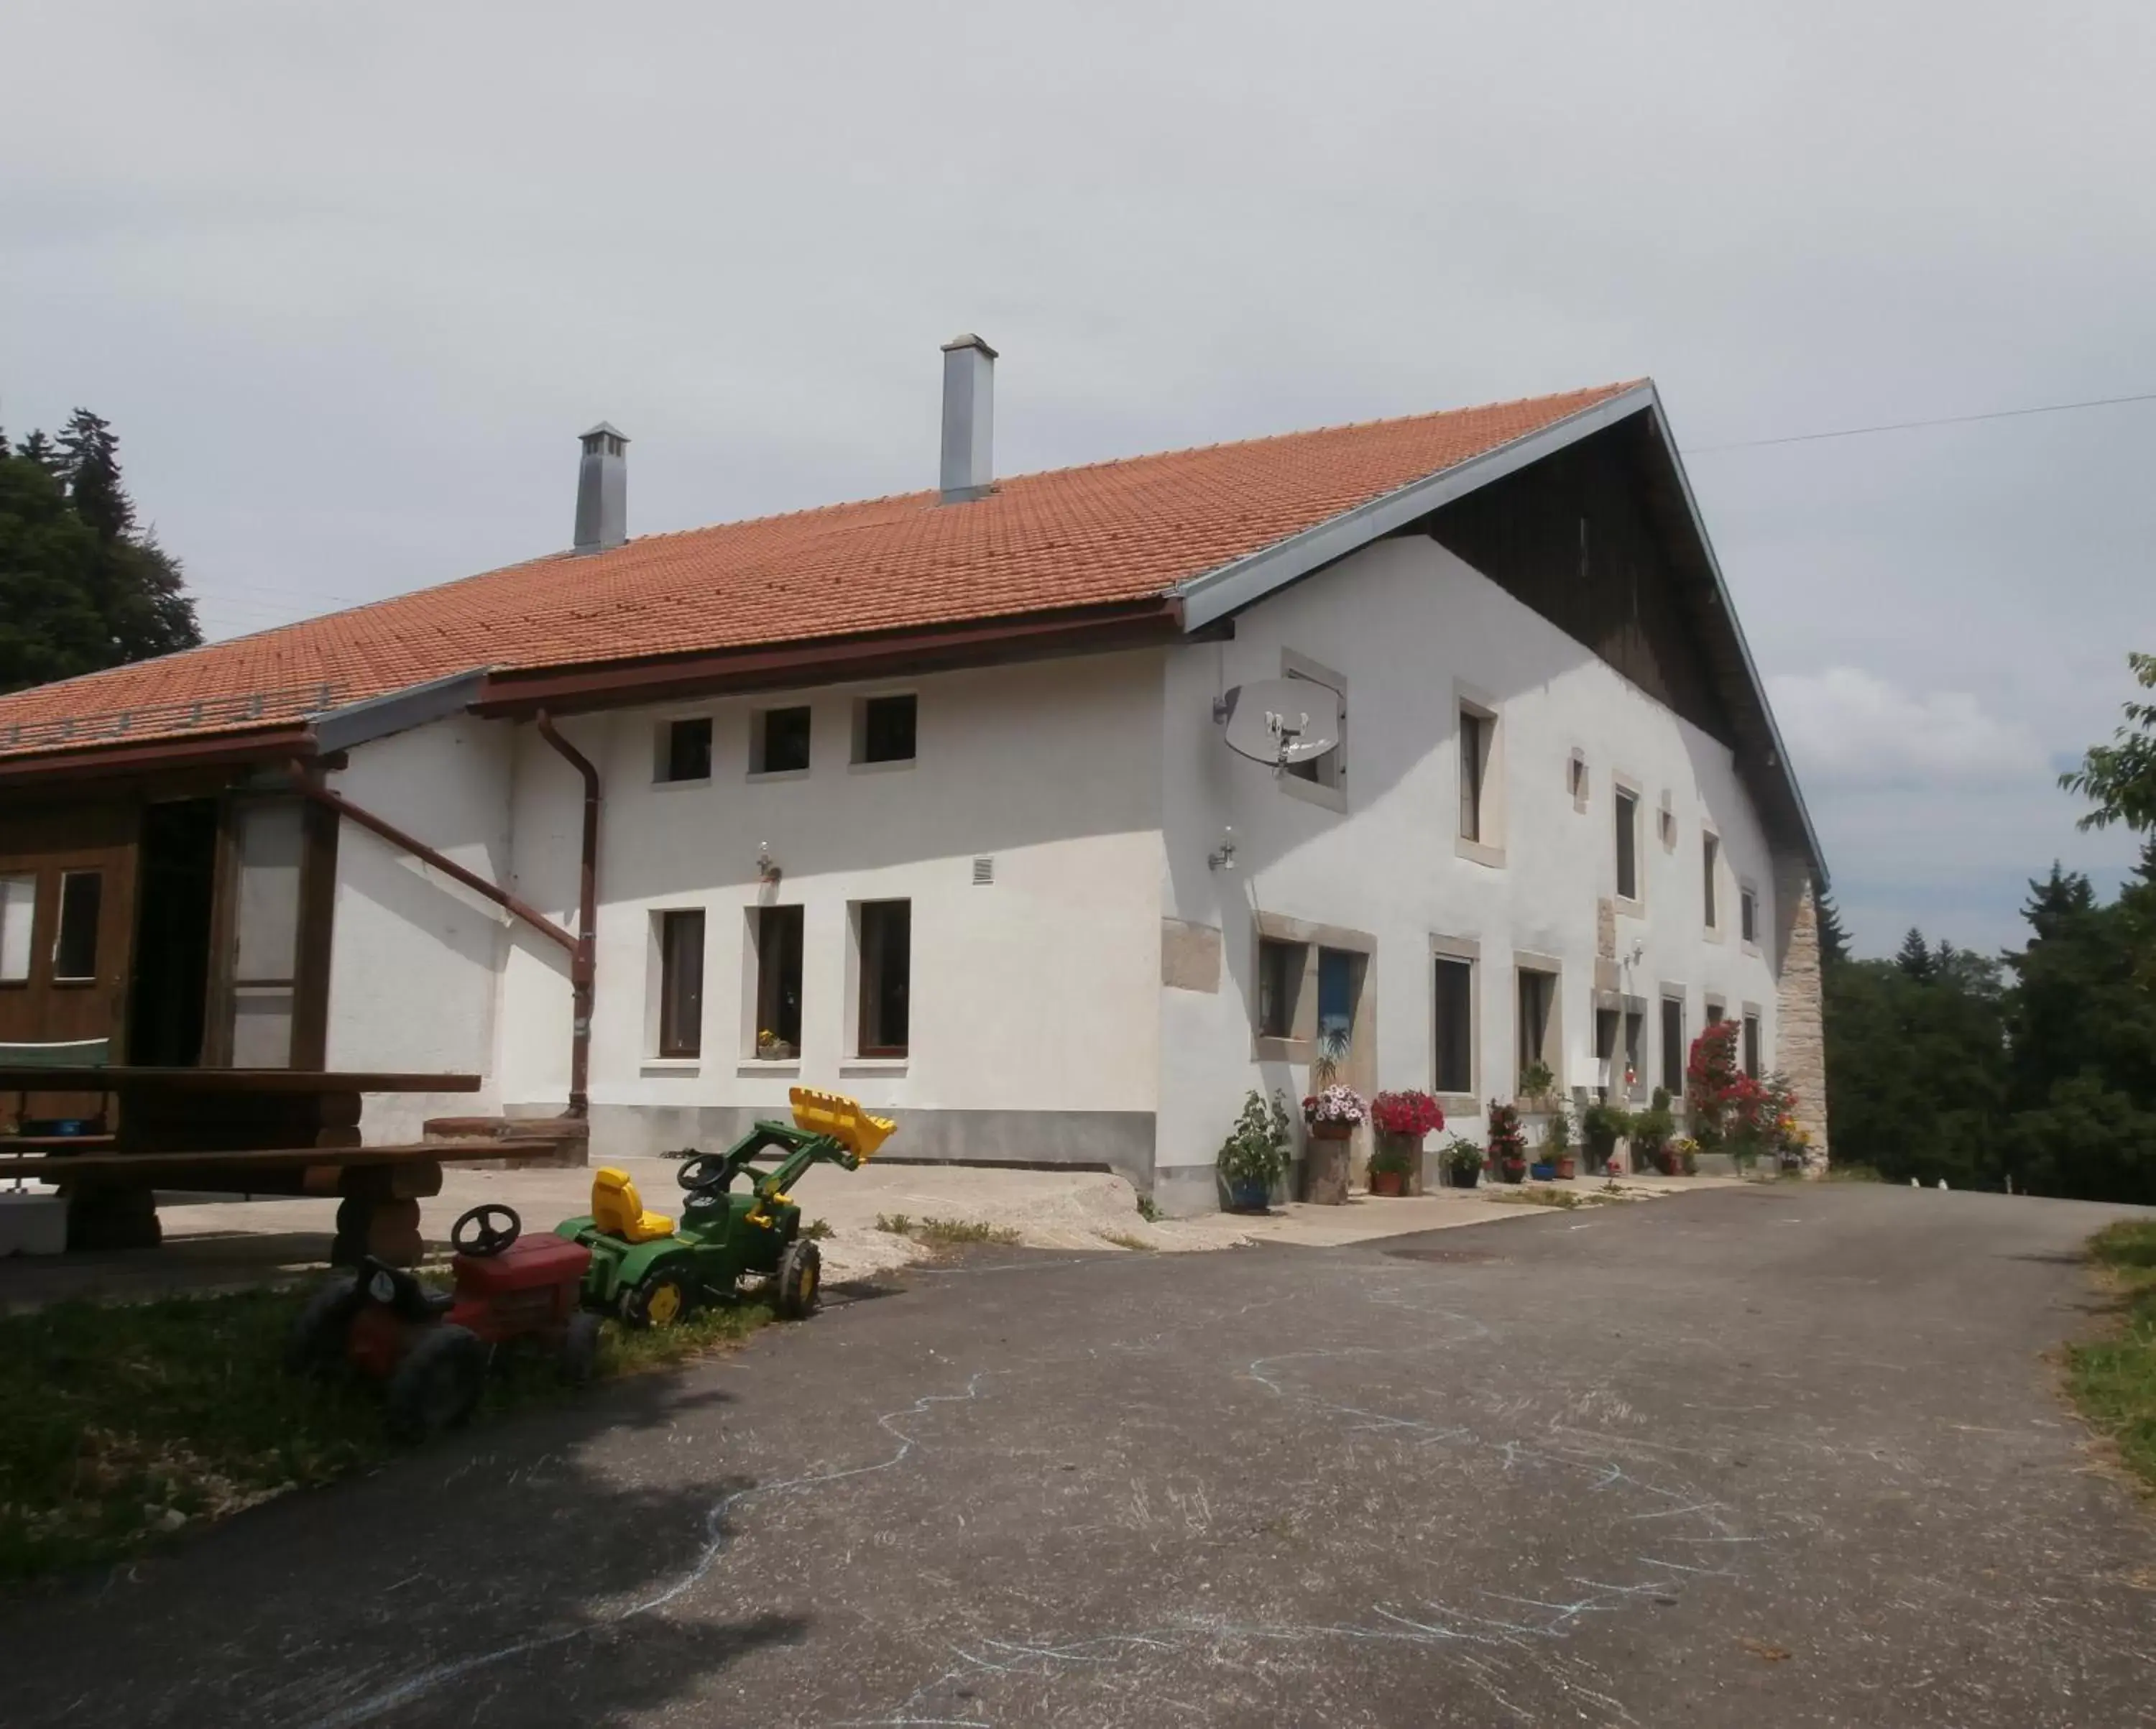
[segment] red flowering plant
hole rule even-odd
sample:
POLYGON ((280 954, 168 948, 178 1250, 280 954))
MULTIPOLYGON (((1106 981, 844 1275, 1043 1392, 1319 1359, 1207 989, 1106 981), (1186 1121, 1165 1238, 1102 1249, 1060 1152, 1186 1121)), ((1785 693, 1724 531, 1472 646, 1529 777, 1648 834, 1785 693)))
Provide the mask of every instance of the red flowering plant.
POLYGON ((1371 1119, 1379 1134, 1404 1136, 1418 1142, 1445 1126, 1445 1117, 1435 1098, 1424 1091, 1409 1090, 1378 1092, 1371 1102, 1371 1119))
POLYGON ((1692 1043, 1687 1064, 1686 1095, 1694 1138, 1704 1151, 1720 1147, 1731 1126, 1732 1095, 1739 1080, 1748 1080, 1739 1068, 1736 1054, 1738 1024, 1727 1019, 1708 1025, 1692 1043))
POLYGON ((1492 1100, 1488 1107, 1487 1159, 1505 1182, 1518 1183, 1525 1174, 1527 1164, 1527 1141, 1517 1106, 1492 1100))

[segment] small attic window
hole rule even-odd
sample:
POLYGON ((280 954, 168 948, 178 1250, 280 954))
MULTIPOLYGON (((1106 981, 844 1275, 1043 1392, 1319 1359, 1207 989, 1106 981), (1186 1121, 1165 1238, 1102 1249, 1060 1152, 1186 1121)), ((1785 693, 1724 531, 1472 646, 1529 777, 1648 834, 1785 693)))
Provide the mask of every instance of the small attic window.
POLYGON ((708 715, 661 722, 657 733, 654 780, 662 783, 705 781, 711 777, 712 757, 712 719, 708 715))

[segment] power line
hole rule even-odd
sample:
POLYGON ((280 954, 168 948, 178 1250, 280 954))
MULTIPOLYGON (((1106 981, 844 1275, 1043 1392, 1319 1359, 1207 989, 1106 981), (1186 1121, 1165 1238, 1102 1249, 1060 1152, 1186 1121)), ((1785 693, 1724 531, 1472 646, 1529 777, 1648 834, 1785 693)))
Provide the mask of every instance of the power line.
POLYGON ((1686 457, 1722 451, 1839 439, 1876 434, 1980 422, 2156 401, 2156 391, 2128 395, 1954 416, 1917 419, 1800 434, 1743 440, 1689 448, 1681 452, 1686 457))

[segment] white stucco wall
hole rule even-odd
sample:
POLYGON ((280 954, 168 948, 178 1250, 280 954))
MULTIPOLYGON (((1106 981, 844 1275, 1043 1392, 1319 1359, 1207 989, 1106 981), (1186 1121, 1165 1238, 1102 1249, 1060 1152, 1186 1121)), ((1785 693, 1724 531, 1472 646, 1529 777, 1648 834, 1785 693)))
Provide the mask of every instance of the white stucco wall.
MULTIPOLYGON (((791 1084, 836 1087, 900 1111, 1152 1112, 1158 1080, 1160 652, 1150 651, 573 718, 562 729, 599 766, 605 788, 591 1090, 596 1124, 620 1121, 616 1106, 642 1109, 664 1125, 709 1106, 782 1110, 791 1084), (854 1060, 849 903, 891 897, 913 902, 910 1055, 903 1062, 854 1060), (748 911, 760 896, 804 907, 803 1052, 798 1064, 769 1066, 750 1058, 748 911), (692 1062, 660 1060, 653 1044, 654 914, 691 906, 706 912, 703 1052, 692 1062), (917 756, 911 767, 851 766, 852 704, 863 693, 909 690, 918 693, 917 756), (805 777, 753 781, 747 773, 752 711, 805 702, 814 709, 812 767, 805 777), (714 718, 714 772, 708 782, 655 783, 654 733, 665 721, 703 713, 714 718), (775 890, 761 889, 755 861, 765 844, 783 873, 775 890), (975 857, 993 858, 993 884, 973 884, 975 857)), ((567 1093, 568 1004, 565 975, 547 954, 511 954, 502 988, 498 1047, 501 1096, 508 1107, 557 1106, 567 1093)), ((576 777, 526 728, 516 748, 514 881, 517 892, 565 919, 574 910, 579 790, 576 777)), ((1017 1142, 998 1156, 1030 1157, 1017 1142)))
MULTIPOLYGON (((1685 987, 1687 1037, 1702 1026, 1705 998, 1720 995, 1732 1018, 1757 1004, 1767 1066, 1774 1049, 1771 870, 1767 843, 1726 748, 1661 706, 1585 649, 1426 537, 1384 541, 1239 617, 1234 641, 1178 649, 1168 667, 1163 729, 1164 915, 1223 929, 1224 976, 1219 993, 1163 988, 1163 1092, 1155 1163, 1162 1168, 1209 1167, 1247 1087, 1282 1087, 1294 1101, 1308 1086, 1306 1069, 1253 1062, 1256 911, 1369 932, 1378 940, 1365 992, 1374 991, 1375 1081, 1383 1087, 1431 1087, 1434 1066, 1430 937, 1477 941, 1478 1098, 1512 1096, 1517 1069, 1512 962, 1522 949, 1559 959, 1563 1085, 1592 1085, 1598 898, 1614 895, 1613 771, 1640 787, 1642 916, 1617 916, 1618 990, 1648 999, 1643 1081, 1659 1077, 1659 999, 1665 983, 1685 987), (1227 686, 1281 676, 1283 649, 1324 664, 1348 680, 1347 812, 1342 814, 1291 796, 1268 768, 1232 756, 1210 718, 1214 697, 1227 686), (1457 700, 1463 684, 1500 713, 1506 815, 1502 867, 1458 857, 1457 700), (1723 937, 1711 941, 1702 929, 1702 824, 1721 836, 1723 937), (1757 951, 1737 941, 1738 880, 1759 885, 1757 951), (1566 782, 1573 748, 1584 751, 1591 780, 1588 809, 1577 813, 1566 782), (1238 844, 1234 872, 1209 871, 1205 858, 1231 824, 1238 844), (1677 820, 1675 849, 1664 851, 1656 816, 1666 790, 1677 820)), ((1481 1117, 1451 1125, 1480 1138, 1481 1117)))
MULTIPOLYGON (((348 819, 339 829, 326 1051, 328 1066, 336 1070, 476 1072, 490 1078, 481 1094, 373 1095, 362 1127, 370 1141, 415 1140, 425 1116, 491 1111, 497 1095, 491 1084, 497 983, 506 950, 529 937, 510 931, 506 916, 482 898, 348 819)), ((346 768, 328 777, 329 787, 490 881, 501 881, 510 857, 508 729, 461 716, 354 748, 346 768)))

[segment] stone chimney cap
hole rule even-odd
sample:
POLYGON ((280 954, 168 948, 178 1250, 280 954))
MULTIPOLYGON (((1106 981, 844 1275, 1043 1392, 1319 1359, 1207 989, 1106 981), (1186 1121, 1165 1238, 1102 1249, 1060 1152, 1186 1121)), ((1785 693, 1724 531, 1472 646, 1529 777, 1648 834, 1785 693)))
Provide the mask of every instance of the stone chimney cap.
POLYGON ((629 441, 627 436, 610 423, 602 419, 579 436, 582 440, 601 435, 610 436, 624 443, 629 441))
POLYGON ((969 348, 980 350, 990 361, 998 357, 998 351, 979 336, 968 332, 961 334, 942 346, 942 351, 947 353, 969 348))

